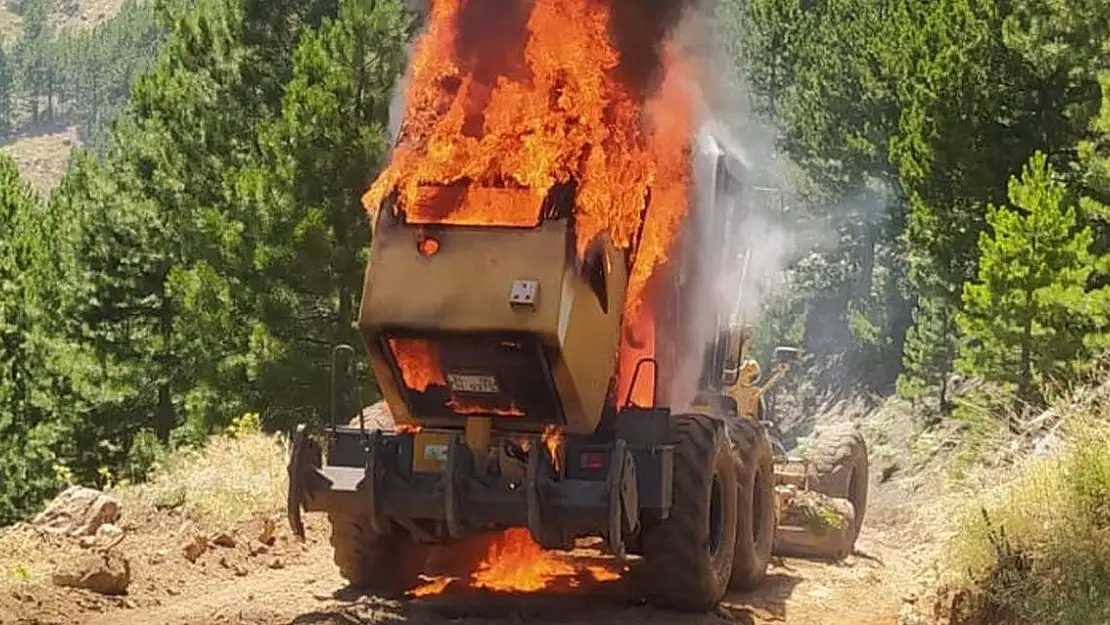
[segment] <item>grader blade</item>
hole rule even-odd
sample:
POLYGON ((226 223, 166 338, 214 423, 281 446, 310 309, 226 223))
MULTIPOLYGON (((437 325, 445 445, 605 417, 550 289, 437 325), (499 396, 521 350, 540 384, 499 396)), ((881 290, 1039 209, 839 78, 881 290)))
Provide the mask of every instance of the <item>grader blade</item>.
POLYGON ((780 556, 840 561, 853 553, 866 510, 869 482, 868 452, 862 435, 853 424, 834 425, 820 433, 806 458, 785 458, 776 467, 776 502, 777 522, 773 553, 780 556))

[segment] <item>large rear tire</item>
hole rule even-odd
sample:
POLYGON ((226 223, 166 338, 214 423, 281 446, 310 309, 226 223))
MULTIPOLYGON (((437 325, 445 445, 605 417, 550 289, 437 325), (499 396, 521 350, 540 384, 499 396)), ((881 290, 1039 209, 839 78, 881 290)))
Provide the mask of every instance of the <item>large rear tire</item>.
POLYGON ((430 553, 430 547, 415 542, 406 530, 397 531, 390 535, 381 535, 374 532, 370 525, 369 518, 363 515, 340 512, 330 512, 328 516, 331 527, 331 544, 334 550, 334 560, 342 576, 352 587, 381 593, 398 594, 414 587, 420 583, 419 575, 423 572, 430 553))
POLYGON ((860 430, 853 423, 843 423, 825 429, 816 439, 808 456, 810 463, 808 474, 809 489, 831 497, 845 499, 852 504, 854 513, 852 526, 848 536, 849 550, 853 547, 861 529, 867 506, 869 491, 869 462, 867 446, 860 430))
POLYGON ((678 415, 673 418, 675 453, 673 501, 669 517, 645 525, 642 537, 646 591, 650 601, 663 607, 688 611, 706 611, 716 606, 724 598, 732 571, 737 523, 737 469, 724 428, 708 417, 700 415, 678 415))
MULTIPOLYGON (((419 576, 424 570, 432 553, 432 546, 415 542, 407 530, 394 526, 390 535, 381 535, 375 532, 367 515, 347 511, 330 511, 328 517, 331 527, 331 544, 334 550, 334 560, 342 576, 352 587, 384 593, 400 593, 419 585, 419 576)), ((368 432, 375 430, 392 431, 397 428, 387 403, 380 401, 362 409, 363 425, 368 432)), ((359 427, 360 416, 356 413, 347 424, 351 427, 359 427)))
POLYGON ((741 418, 729 424, 730 437, 737 463, 738 493, 738 523, 735 541, 735 551, 729 587, 734 590, 750 590, 760 585, 765 578, 774 545, 775 521, 774 467, 771 446, 762 424, 746 418, 741 418))

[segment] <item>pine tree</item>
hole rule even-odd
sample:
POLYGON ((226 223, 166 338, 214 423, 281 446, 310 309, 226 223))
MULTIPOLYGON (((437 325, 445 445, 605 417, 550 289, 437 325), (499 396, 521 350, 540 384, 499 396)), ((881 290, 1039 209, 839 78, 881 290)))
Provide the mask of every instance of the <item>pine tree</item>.
POLYGON ((935 389, 940 416, 951 410, 951 398, 948 385, 957 351, 956 346, 956 313, 944 298, 919 297, 913 313, 913 323, 906 336, 903 354, 903 370, 897 379, 897 389, 901 395, 915 399, 935 389))
MULTIPOLYGON (((1080 170, 1079 183, 1082 189, 1082 196, 1080 200, 1080 218, 1086 223, 1090 223, 1096 231, 1095 251, 1103 255, 1099 262, 1106 263, 1110 257, 1110 216, 1110 70, 1100 77, 1102 97, 1099 112, 1091 121, 1092 136, 1078 143, 1078 150, 1080 170)), ((1102 274, 1110 274, 1110 268, 1103 265, 1102 274)))
POLYGON ((57 482, 54 470, 60 433, 53 417, 48 364, 51 350, 41 330, 41 320, 45 311, 36 297, 37 264, 49 253, 48 240, 36 225, 37 199, 27 183, 21 179, 15 162, 8 155, 0 155, 0 241, 0 526, 20 518, 55 488, 57 482))
POLYGON ((1044 153, 1036 152, 1024 168, 1020 179, 1012 177, 1009 187, 1010 206, 989 206, 987 217, 989 232, 982 233, 979 240, 980 258, 977 281, 966 283, 963 292, 964 311, 957 319, 965 335, 958 364, 962 370, 1016 390, 1019 401, 1040 404, 1045 385, 1065 378, 1089 364, 1093 355, 1084 344, 1087 334, 1107 318, 1106 299, 1102 293, 1088 293, 1087 284, 1097 265, 1090 249, 1094 236, 1091 227, 1077 228, 1076 208, 1068 203, 1067 187, 1056 179, 1044 153))
MULTIPOLYGON (((264 126, 260 134, 265 158, 255 167, 241 173, 237 190, 248 194, 248 201, 263 201, 252 212, 266 215, 267 228, 260 241, 252 286, 266 350, 257 352, 260 376, 258 382, 265 404, 285 406, 288 412, 326 414, 330 349, 339 342, 357 344, 357 310, 370 227, 359 197, 384 163, 389 151, 387 127, 392 88, 404 70, 405 43, 412 30, 411 16, 400 2, 389 0, 368 4, 359 0, 340 0, 336 18, 326 18, 318 30, 305 33, 295 51, 292 77, 285 88, 280 119, 264 126)), ((283 427, 292 425, 287 417, 273 417, 268 424, 283 427)))

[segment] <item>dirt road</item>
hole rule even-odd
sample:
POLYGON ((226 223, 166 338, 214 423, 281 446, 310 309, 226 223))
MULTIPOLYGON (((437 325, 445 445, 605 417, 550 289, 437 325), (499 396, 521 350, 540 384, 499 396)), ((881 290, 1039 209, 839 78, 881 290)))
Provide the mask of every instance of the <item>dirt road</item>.
MULTIPOLYGON (((285 555, 290 564, 237 577, 212 575, 179 588, 161 588, 139 576, 139 596, 112 606, 97 608, 98 614, 81 609, 80 619, 68 622, 108 625, 124 622, 130 625, 364 624, 375 623, 450 624, 489 623, 536 623, 634 625, 651 622, 678 625, 707 625, 713 623, 812 625, 897 625, 904 598, 913 584, 915 565, 903 552, 895 535, 880 528, 866 528, 861 536, 857 555, 838 565, 786 559, 775 563, 763 587, 754 593, 730 596, 716 613, 696 615, 680 614, 639 605, 630 600, 621 581, 589 584, 572 591, 511 596, 469 591, 456 594, 402 600, 346 595, 343 584, 332 564, 324 526, 313 523, 310 541, 285 555), (143 587, 150 588, 155 596, 144 596, 143 587)), ((11 622, 28 623, 64 622, 79 615, 56 602, 80 602, 79 596, 60 595, 40 601, 11 622), (53 602, 53 610, 43 610, 53 602)))

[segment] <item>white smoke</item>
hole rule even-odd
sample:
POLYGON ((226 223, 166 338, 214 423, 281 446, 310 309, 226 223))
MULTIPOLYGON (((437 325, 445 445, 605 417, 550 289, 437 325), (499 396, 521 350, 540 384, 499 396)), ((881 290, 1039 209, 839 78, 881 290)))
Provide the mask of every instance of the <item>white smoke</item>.
MULTIPOLYGON (((396 145, 404 115, 405 96, 409 82, 411 79, 411 63, 405 74, 398 78, 394 86, 390 102, 388 124, 388 131, 391 147, 396 145)), ((409 55, 411 59, 411 49, 409 55)))
POLYGON ((693 187, 687 226, 699 232, 703 241, 721 241, 721 233, 713 231, 724 227, 726 246, 723 266, 701 265, 703 292, 689 295, 705 305, 692 327, 684 329, 688 346, 671 380, 671 410, 686 410, 694 400, 706 350, 717 337, 718 324, 758 325, 765 304, 784 286, 788 269, 798 258, 816 248, 830 233, 803 232, 790 217, 789 204, 798 195, 783 159, 777 154, 775 126, 761 120, 752 112, 742 74, 718 48, 706 44, 709 14, 703 11, 689 13, 676 35, 688 59, 693 57, 700 71, 695 88, 699 105, 693 167, 693 187), (718 160, 731 161, 731 175, 738 180, 738 187, 722 188, 717 179, 718 160), (728 214, 725 220, 715 216, 714 202, 728 214))

